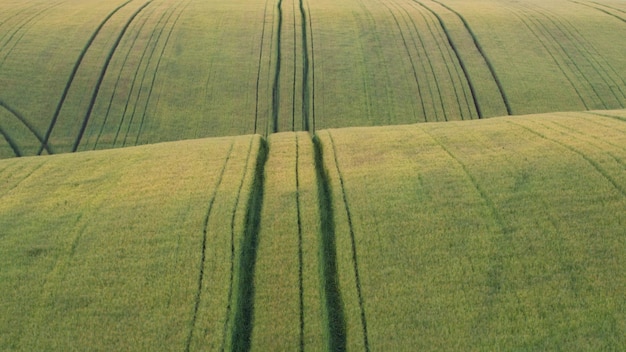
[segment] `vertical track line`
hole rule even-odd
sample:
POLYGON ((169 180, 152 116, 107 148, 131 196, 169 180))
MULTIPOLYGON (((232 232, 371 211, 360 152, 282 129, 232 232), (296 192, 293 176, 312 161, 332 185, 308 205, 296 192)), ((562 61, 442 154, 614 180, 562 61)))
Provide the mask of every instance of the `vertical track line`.
POLYGON ((116 8, 107 15, 92 34, 83 48, 76 61, 68 79, 65 87, 60 98, 44 138, 44 140, 37 154, 41 155, 43 149, 47 149, 50 153, 50 150, 48 145, 50 136, 58 118, 61 110, 69 92, 71 86, 84 57, 105 24, 120 10, 134 0, 128 0, 116 8))
POLYGON ((295 167, 296 189, 296 206, 297 214, 298 236, 298 273, 299 295, 299 327, 300 331, 299 338, 299 347, 301 352, 303 352, 305 344, 304 341, 305 321, 304 316, 304 295, 303 272, 303 235, 302 226, 301 203, 300 194, 299 171, 299 140, 297 132, 295 135, 296 150, 295 167))
POLYGON ((88 107, 88 109, 83 120, 79 133, 72 148, 72 153, 77 150, 90 118, 101 86, 112 58, 128 28, 134 20, 147 6, 151 4, 153 0, 149 0, 134 12, 123 27, 109 52, 99 75, 98 80, 94 88, 88 107))
POLYGON ((231 155, 234 148, 234 140, 233 140, 230 147, 223 165, 222 169, 214 187, 214 189, 209 201, 207 211, 205 215, 203 223, 202 236, 201 259, 198 280, 197 293, 196 293, 192 319, 185 346, 185 351, 189 351, 194 334, 195 326, 201 301, 203 288, 204 272, 206 260, 207 240, 209 220, 218 190, 221 184, 231 155))
POLYGON ((349 207, 345 189, 344 178, 339 165, 336 148, 331 132, 327 131, 333 154, 334 162, 339 178, 341 191, 347 217, 349 228, 352 253, 353 267, 355 279, 362 326, 363 340, 366 352, 370 350, 369 346, 367 326, 367 322, 361 283, 359 272, 358 260, 355 236, 351 212, 349 207))
POLYGON ((278 19, 276 37, 276 61, 274 79, 272 89, 272 124, 273 122, 272 131, 274 133, 278 132, 278 123, 280 103, 280 80, 281 58, 281 47, 282 25, 282 0, 278 0, 277 6, 278 14, 278 19))

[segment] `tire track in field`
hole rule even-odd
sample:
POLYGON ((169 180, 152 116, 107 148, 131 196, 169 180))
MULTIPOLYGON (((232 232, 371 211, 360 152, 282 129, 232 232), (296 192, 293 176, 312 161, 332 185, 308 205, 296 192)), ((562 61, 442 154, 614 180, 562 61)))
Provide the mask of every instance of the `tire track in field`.
POLYGON ((278 132, 278 123, 280 103, 280 84, 281 62, 282 55, 281 54, 282 25, 283 17, 282 4, 283 0, 278 0, 277 7, 278 15, 275 47, 276 45, 276 61, 274 69, 274 76, 272 88, 272 132, 274 133, 278 132))
POLYGON ((117 7, 107 15, 92 34, 83 48, 77 59, 69 76, 54 113, 49 126, 45 135, 44 140, 37 154, 40 155, 43 149, 47 149, 51 154, 48 144, 50 136, 58 118, 62 107, 67 97, 71 86, 84 57, 105 24, 120 10, 134 0, 128 0, 117 7))
MULTIPOLYGON (((417 9, 415 1, 410 3, 411 6, 419 12, 422 18, 434 40, 439 51, 442 55, 442 60, 452 63, 457 78, 461 86, 465 103, 464 105, 467 107, 469 115, 469 119, 473 119, 473 115, 479 116, 477 112, 476 113, 475 107, 470 101, 472 100, 468 95, 466 87, 463 83, 468 83, 464 79, 459 71, 460 63, 458 64, 458 60, 453 55, 453 51, 449 45, 445 46, 445 51, 440 44, 446 42, 445 34, 432 28, 429 20, 423 10, 417 9), (447 59, 444 53, 444 51, 447 55, 447 59), (435 33, 439 34, 438 37, 435 33)), ((456 86, 448 65, 445 65, 451 78, 452 83, 455 89, 455 94, 457 94, 457 102, 458 100, 458 95, 456 91, 456 86)), ((415 28, 415 31, 419 33, 416 25, 414 19, 411 19, 415 28)), ((458 102, 460 110, 462 104, 458 102)), ((409 13, 405 8, 405 12, 409 13)), ((471 90, 469 94, 471 95, 471 90)))
POLYGON ((582 112, 584 113, 599 116, 606 117, 621 121, 622 122, 626 122, 626 117, 624 117, 613 115, 603 113, 595 112, 582 112))
MULTIPOLYGON (((573 0, 567 0, 569 1, 576 4, 588 7, 594 9, 619 20, 626 23, 626 18, 622 17, 602 8, 591 5, 577 1, 573 0)), ((613 7, 595 2, 591 2, 597 5, 605 7, 623 13, 624 11, 618 9, 613 7)))
POLYGON ((602 4, 598 2, 594 1, 591 1, 591 3, 608 8, 621 13, 626 14, 626 11, 606 4, 602 4))
POLYGON ((143 111, 134 145, 138 144, 140 136, 142 132, 149 104, 152 97, 154 86, 164 53, 169 43, 172 33, 182 14, 190 3, 192 1, 188 1, 183 7, 174 20, 170 28, 158 58, 155 69, 153 70, 153 74, 145 105, 143 111))
MULTIPOLYGON (((421 47, 426 56, 427 61, 434 76, 436 76, 434 66, 432 62, 433 61, 430 56, 430 50, 426 50, 426 46, 414 19, 406 8, 396 1, 396 7, 406 14, 405 21, 407 27, 412 27, 414 35, 412 35, 413 38, 417 35, 421 47)), ((435 39, 437 50, 441 57, 441 59, 445 66, 454 94, 460 119, 464 119, 462 104, 458 93, 457 86, 454 81, 454 77, 450 69, 450 63, 456 68, 453 60, 447 61, 439 41, 435 39)), ((437 89, 440 95, 441 104, 444 112, 444 120, 448 121, 448 115, 445 108, 444 95, 442 95, 439 83, 439 79, 435 79, 435 83, 437 84, 437 89)), ((427 23, 423 13, 419 11, 426 23, 427 23)), ((435 38, 434 34, 431 30, 430 34, 435 38)), ((469 104, 466 99, 466 104, 469 104)), ((471 118, 471 111, 470 113, 470 120, 471 118)), ((413 41, 415 45, 415 39, 413 41)))
POLYGON ((12 45, 5 54, 0 63, 0 68, 2 67, 9 56, 10 56, 14 49, 25 35, 29 28, 24 28, 33 21, 42 16, 48 11, 60 5, 64 2, 60 2, 49 6, 36 13, 16 28, 6 41, 0 48, 0 51, 4 50, 11 40, 21 31, 20 35, 14 40, 12 45))
MULTIPOLYGON (((419 53, 418 47, 415 41, 415 35, 417 37, 429 67, 432 73, 439 98, 440 103, 443 113, 445 121, 448 121, 448 116, 449 116, 446 102, 444 98, 448 94, 442 94, 442 89, 433 64, 433 60, 431 57, 431 50, 427 50, 419 30, 413 18, 407 9, 398 2, 394 3, 398 9, 405 13, 404 21, 411 34, 411 28, 414 28, 411 36, 415 50, 419 53)), ((463 119, 463 114, 461 101, 448 62, 447 62, 440 45, 439 40, 435 40, 436 45, 441 57, 441 59, 445 66, 455 97, 460 119, 463 119)), ((426 19, 422 11, 419 11, 424 19, 425 23, 427 23, 426 19)), ((431 29, 430 33, 434 39, 436 37, 431 29)), ((449 61, 455 66, 453 61, 449 61)))
POLYGON ((506 108, 507 114, 512 116, 512 110, 509 102, 503 87, 500 80, 497 75, 494 67, 486 54, 483 49, 477 37, 469 24, 461 14, 455 10, 437 0, 431 0, 438 4, 447 9, 456 15, 461 21, 473 40, 475 46, 478 51, 483 58, 489 70, 498 89, 503 102, 506 108))
MULTIPOLYGON (((586 161, 592 167, 604 178, 619 192, 626 198, 626 187, 621 186, 606 170, 603 169, 599 163, 592 159, 584 153, 576 148, 572 146, 555 139, 547 136, 542 133, 524 125, 519 124, 512 121, 508 121, 509 123, 517 126, 522 128, 539 137, 546 140, 558 145, 576 154, 586 161)), ((549 130, 551 129, 547 126, 538 122, 535 123, 549 130)))
POLYGON ((257 130, 259 111, 259 90, 261 78, 261 72, 263 55, 263 51, 265 39, 267 9, 269 1, 270 0, 266 0, 265 3, 263 17, 263 23, 261 35, 258 65, 256 84, 255 107, 254 132, 254 134, 257 134, 257 130))
MULTIPOLYGON (((118 124, 116 132, 113 141, 113 147, 117 142, 119 137, 127 115, 131 101, 136 89, 137 92, 131 116, 135 113, 141 94, 141 92, 150 61, 155 52, 158 40, 165 26, 165 24, 158 31, 157 28, 160 25, 167 15, 170 8, 167 10, 163 11, 154 28, 150 32, 150 36, 147 41, 135 70, 130 86, 130 90, 126 99, 120 121, 118 124), (155 40, 151 53, 147 56, 148 58, 144 68, 141 81, 138 88, 136 88, 137 79, 151 44, 156 35, 157 36, 157 40, 155 40)), ((169 21, 169 16, 165 21, 165 22, 169 21)), ((132 46, 129 51, 130 53, 132 50, 132 46)))
MULTIPOLYGON (((11 114, 17 119, 26 127, 27 127, 38 140, 39 142, 43 144, 43 137, 26 118, 22 115, 16 110, 11 107, 7 104, 0 100, 0 107, 4 108, 7 111, 11 114)), ((50 150, 49 150, 46 145, 46 151, 51 154, 50 150)))
POLYGON ((207 211, 204 218, 202 232, 202 236, 201 257, 196 296, 195 297, 194 306, 190 328, 187 337, 185 345, 185 351, 189 351, 193 337, 199 308, 201 301, 203 288, 204 272, 206 260, 207 240, 209 221, 218 190, 221 185, 230 157, 234 148, 234 141, 233 139, 220 173, 213 189, 213 192, 208 203, 207 211))
MULTIPOLYGON (((229 287, 227 297, 227 303, 220 351, 226 351, 228 333, 230 325, 233 302, 233 298, 235 274, 235 261, 236 257, 235 234, 235 221, 238 213, 237 210, 241 196, 241 191, 248 172, 248 166, 253 144, 253 139, 251 139, 244 165, 244 171, 236 193, 234 205, 231 211, 230 228, 230 254, 229 287)), ((233 334, 233 342, 234 340, 234 332, 233 334)), ((233 350, 231 344, 231 350, 233 350)))
POLYGON ((292 89, 292 95, 291 99, 292 105, 291 118, 291 131, 294 132, 295 130, 296 108, 296 100, 297 64, 298 59, 297 48, 298 41, 297 40, 297 26, 295 4, 295 0, 292 0, 292 10, 293 32, 293 66, 292 89))
POLYGON ((72 153, 77 150, 88 123, 96 101, 101 86, 112 58, 116 51, 122 39, 130 25, 141 12, 154 1, 152 0, 148 0, 133 13, 122 28, 108 54, 101 70, 96 84, 93 90, 91 98, 87 110, 77 137, 72 148, 72 153))
POLYGON ((585 110, 589 110, 589 106, 578 88, 574 83, 571 77, 567 73, 551 50, 541 37, 531 26, 526 20, 525 18, 518 13, 512 11, 511 13, 517 17, 532 34, 542 46, 544 48, 555 64, 559 69, 577 95, 580 101, 584 105, 585 110))
MULTIPOLYGON (((366 110, 368 118, 376 115, 379 113, 373 112, 376 107, 371 96, 373 95, 381 97, 383 94, 377 94, 376 89, 371 89, 368 83, 368 77, 371 77, 377 73, 369 69, 367 64, 368 62, 366 53, 374 52, 376 60, 382 63, 385 59, 381 54, 381 50, 377 48, 373 50, 364 47, 362 39, 358 41, 363 61, 362 70, 362 78, 363 90, 367 106, 366 110)), ((366 20, 362 21, 356 14, 355 10, 353 15, 356 19, 364 28, 363 33, 371 32, 376 45, 382 46, 382 42, 380 38, 377 22, 375 17, 365 4, 364 0, 359 0, 359 5, 365 14, 366 20), (365 25, 361 24, 366 21, 369 22, 365 25), (368 24, 372 27, 367 27, 368 24)), ((385 106, 389 109, 384 111, 383 115, 392 116, 396 115, 394 110, 395 106, 393 102, 393 98, 389 91, 389 71, 387 65, 381 65, 384 71, 382 75, 385 82, 384 87, 384 96, 386 100, 385 106)))
POLYGON ((301 26, 301 39, 303 68, 302 69, 302 89, 301 93, 302 107, 301 117, 302 119, 302 130, 306 131, 310 130, 309 116, 310 104, 309 79, 309 53, 307 29, 308 29, 307 22, 307 14, 304 7, 304 0, 299 0, 299 6, 301 26))
MULTIPOLYGON (((424 102, 424 96, 422 93, 421 81, 418 77, 416 66, 413 57, 410 52, 406 39, 399 23, 395 15, 389 7, 383 2, 381 2, 389 11, 400 33, 403 42, 403 46, 410 61, 414 80, 416 84, 417 88, 417 92, 420 99, 422 114, 425 122, 428 122, 428 115, 426 112, 424 102)), ((433 95, 429 84, 427 84, 429 91, 430 98, 433 99, 433 95)), ((424 71, 426 72, 423 61, 418 61, 421 63, 424 71)), ((435 119, 437 119, 437 112, 435 108, 435 119)), ((433 100, 433 108, 435 105, 433 100)), ((416 46, 415 42, 413 46, 416 46)), ((434 73, 435 72, 431 70, 434 73)))
MULTIPOLYGON (((312 22, 312 17, 310 7, 310 2, 306 0, 308 13, 308 21, 311 51, 310 52, 310 71, 311 85, 310 92, 307 84, 307 96, 305 102, 310 105, 310 109, 307 105, 307 114, 310 111, 310 115, 307 115, 307 123, 309 123, 307 130, 313 134, 315 133, 316 129, 315 106, 315 57, 314 55, 315 51, 313 31, 312 22)), ((309 77, 308 64, 307 67, 307 73, 306 77, 309 77)))
POLYGON ((303 237, 302 224, 301 205, 300 192, 299 169, 299 140, 297 132, 295 135, 295 144, 296 148, 295 153, 295 170, 296 192, 296 206, 297 216, 298 238, 298 268, 299 302, 299 327, 300 331, 299 338, 299 350, 303 352, 305 344, 304 339, 305 326, 304 311, 304 290, 303 267, 303 237))
MULTIPOLYGON (((94 150, 96 149, 107 122, 110 115, 111 108, 117 92, 124 68, 132 52, 137 40, 141 33, 144 27, 148 21, 150 15, 146 15, 145 19, 138 29, 132 41, 118 72, 118 73, 107 107, 104 117, 94 144, 94 150)), ((142 54, 142 58, 140 61, 144 58, 142 54)), ((131 86, 131 93, 132 91, 132 84, 131 86)), ((143 53, 148 49, 146 48, 143 53)), ((153 11, 151 14, 155 12, 153 11)))
POLYGON ((598 100, 605 110, 609 107, 604 99, 602 94, 600 94, 583 69, 581 69, 572 55, 569 50, 562 45, 562 41, 553 34, 543 21, 538 20, 528 15, 529 22, 533 23, 542 35, 547 39, 551 38, 553 43, 557 43, 555 49, 557 52, 556 54, 560 56, 564 59, 565 63, 575 76, 579 75, 582 79, 576 80, 582 84, 586 83, 598 100))
MULTIPOLYGON (((488 289, 485 303, 488 307, 492 306, 496 296, 500 293, 505 280, 504 276, 503 259, 502 253, 504 248, 510 248, 510 242, 512 229, 508 227, 494 202, 487 194, 476 178, 472 174, 467 166, 441 141, 424 128, 418 129, 425 134, 443 150, 453 162, 459 166, 482 201, 487 211, 489 216, 494 222, 494 235, 498 235, 493 239, 496 249, 491 252, 489 259, 490 263, 487 275, 487 283, 488 289)), ((513 291, 519 301, 518 293, 513 291)), ((489 227, 493 227, 492 226, 485 224, 489 227)))
POLYGON ((318 196, 321 234, 320 245, 321 284, 325 317, 328 341, 327 350, 332 351, 346 351, 346 324, 341 293, 340 291, 336 255, 336 243, 335 222, 331 185, 324 163, 323 148, 318 136, 314 135, 312 140, 314 149, 318 196))
MULTIPOLYGON (((239 280, 237 288, 237 298, 234 315, 233 329, 231 339, 231 351, 249 351, 250 347, 253 325, 254 303, 254 296, 255 292, 254 283, 255 268, 258 244, 258 237, 260 226, 264 195, 264 178, 265 166, 268 155, 268 148, 265 140, 260 138, 260 145, 254 167, 254 175, 251 190, 247 203, 241 247, 239 258, 239 280)), ((235 215, 233 210, 233 224, 235 215)), ((223 343, 222 350, 225 348, 223 343)))
MULTIPOLYGON (((626 146, 613 143, 605 139, 598 138, 594 137, 590 134, 583 133, 565 124, 557 122, 556 120, 551 120, 550 123, 556 126, 562 130, 568 132, 560 132, 564 134, 566 133, 574 138, 580 140, 584 138, 587 145, 591 145, 610 156, 617 164, 621 165, 625 172, 626 170, 626 162, 608 150, 602 145, 612 147, 618 149, 622 151, 626 151, 626 146)), ((603 125, 594 121, 594 124, 605 127, 610 128, 605 125, 603 125)), ((557 131, 556 129, 550 128, 552 130, 557 131)), ((544 127, 549 128, 545 126, 545 124, 544 127)))
MULTIPOLYGON (((471 99, 468 95, 467 83, 463 78, 459 70, 460 65, 454 56, 452 49, 448 46, 444 45, 442 49, 442 43, 446 43, 445 35, 440 31, 435 30, 431 27, 430 22, 422 10, 418 10, 424 21, 436 44, 438 50, 442 56, 442 60, 450 62, 454 68, 455 73, 463 93, 463 99, 467 108, 469 116, 469 119, 473 119, 473 115, 479 116, 478 115, 473 104, 471 103, 471 99), (447 55, 447 59, 444 53, 444 51, 447 55)), ((445 65, 451 78, 452 83, 455 89, 455 94, 457 94, 457 102, 458 100, 458 94, 456 91, 456 86, 448 65, 445 65)), ((460 110, 462 104, 458 102, 460 110)), ((416 3, 409 3, 414 5, 416 3)), ((463 116, 461 115, 463 120, 463 116)))
POLYGON ((16 157, 21 157, 22 155, 18 146, 11 136, 3 129, 1 125, 0 126, 0 134, 5 140, 13 151, 16 157))
MULTIPOLYGON (((615 77, 620 77, 622 85, 626 86, 626 83, 621 76, 595 47, 585 39, 578 29, 570 21, 560 19, 558 15, 547 9, 538 10, 533 7, 525 6, 526 11, 533 11, 539 16, 543 17, 553 25, 561 33, 563 38, 567 38, 574 47, 578 54, 572 54, 577 57, 583 57, 589 65, 602 80, 606 86, 612 93, 620 107, 624 107, 623 102, 626 97, 619 83, 612 78, 615 77), (604 64, 600 63, 599 58, 604 60, 604 64), (614 90, 614 85, 620 93, 618 93, 614 90), (611 70, 612 74, 607 71, 611 70)), ((571 54, 572 50, 563 50, 571 54)), ((523 7, 520 3, 518 6, 523 7)))
POLYGON ((19 187, 22 183, 31 177, 34 173, 42 168, 48 161, 45 157, 42 162, 32 168, 32 170, 18 181, 12 186, 6 190, 5 190, 3 194, 0 195, 0 199, 19 187))
POLYGON ((464 74, 465 79, 469 86, 472 97, 473 103, 478 115, 479 120, 483 115, 478 99, 475 87, 471 80, 466 66, 464 62, 461 57, 460 53, 449 32, 442 18, 436 12, 425 5, 419 1, 413 0, 416 3, 422 7, 435 16, 442 30, 445 35, 449 45, 452 49, 459 63, 464 74))
POLYGON ((357 249, 351 212, 348 203, 344 179, 343 175, 339 166, 336 147, 331 132, 328 131, 329 142, 331 146, 335 166, 339 177, 340 189, 347 217, 351 243, 353 267, 359 306, 362 327, 364 347, 366 351, 370 351, 369 347, 366 314, 359 272, 357 249))
MULTIPOLYGON (((16 18, 17 18, 18 24, 20 20, 19 16, 23 13, 39 6, 42 6, 39 4, 33 4, 30 6, 24 7, 19 9, 12 14, 5 18, 4 20, 0 21, 0 27, 1 27, 6 23, 16 18)), ((1 37, 0 38, 0 42, 5 38, 8 32, 8 31, 1 37)))

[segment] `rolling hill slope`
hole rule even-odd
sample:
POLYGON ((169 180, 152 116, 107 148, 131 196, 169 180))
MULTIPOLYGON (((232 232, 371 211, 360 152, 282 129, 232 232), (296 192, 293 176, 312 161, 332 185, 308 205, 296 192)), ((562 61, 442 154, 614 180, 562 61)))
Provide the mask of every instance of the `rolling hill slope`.
POLYGON ((359 126, 373 126, 470 119, 516 114, 626 108, 626 59, 620 44, 626 35, 626 12, 620 3, 564 0, 519 2, 507 0, 457 1, 422 0, 264 1, 240 0, 225 2, 190 0, 44 1, 35 0, 24 2, 4 1, 0 6, 0 157, 102 149, 204 137, 255 134, 359 126))
POLYGON ((330 349, 371 350, 404 349, 550 349, 555 348, 618 349, 624 346, 626 274, 624 233, 626 218, 626 112, 621 110, 492 118, 484 120, 382 127, 321 130, 313 141, 307 133, 279 133, 265 139, 251 136, 184 141, 115 150, 0 160, 1 333, 0 346, 7 350, 87 348, 204 350, 330 349))

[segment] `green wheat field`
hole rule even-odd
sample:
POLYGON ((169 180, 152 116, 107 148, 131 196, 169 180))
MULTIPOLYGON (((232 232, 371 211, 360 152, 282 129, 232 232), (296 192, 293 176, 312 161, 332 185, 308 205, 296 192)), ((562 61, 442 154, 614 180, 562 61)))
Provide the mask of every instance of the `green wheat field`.
POLYGON ((613 0, 0 0, 0 351, 626 351, 626 2, 613 0))

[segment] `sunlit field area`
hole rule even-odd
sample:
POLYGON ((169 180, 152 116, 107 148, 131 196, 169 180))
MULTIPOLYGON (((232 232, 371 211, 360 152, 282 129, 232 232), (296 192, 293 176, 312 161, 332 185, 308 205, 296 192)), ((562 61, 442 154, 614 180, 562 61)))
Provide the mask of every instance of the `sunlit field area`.
POLYGON ((161 351, 272 351, 555 350, 616 351, 626 349, 626 57, 626 4, 619 0, 473 0, 237 0, 226 2, 191 0, 0 0, 0 351, 161 351))

